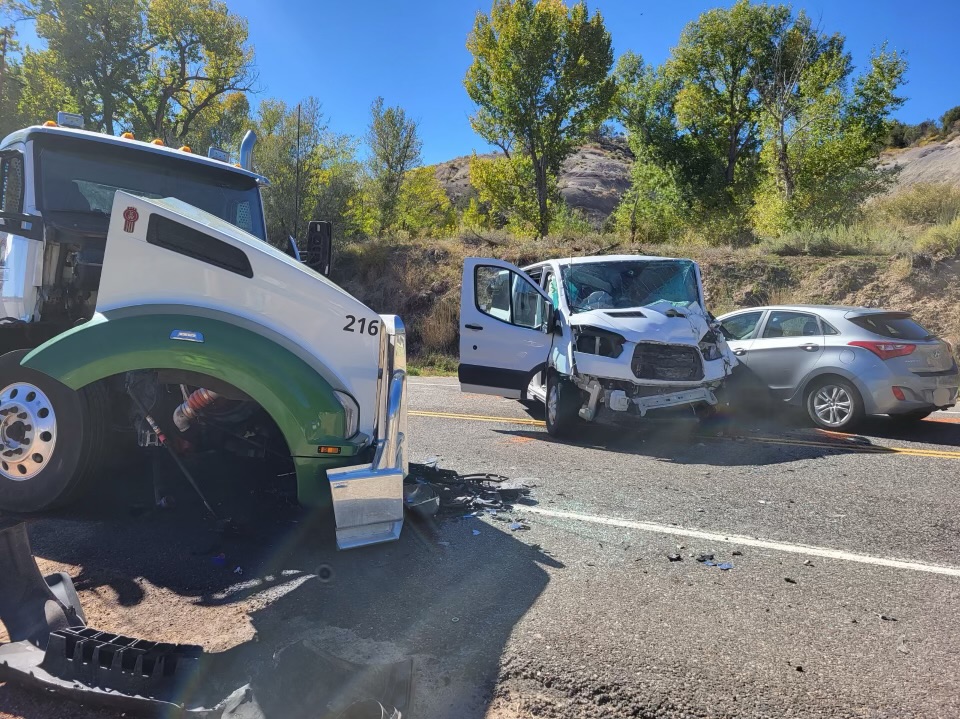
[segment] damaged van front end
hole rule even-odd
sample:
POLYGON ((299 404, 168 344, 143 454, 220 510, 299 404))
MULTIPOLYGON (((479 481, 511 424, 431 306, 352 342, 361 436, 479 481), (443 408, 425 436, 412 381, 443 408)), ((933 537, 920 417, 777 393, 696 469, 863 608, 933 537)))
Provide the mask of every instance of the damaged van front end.
POLYGON ((714 330, 705 311, 698 307, 681 310, 654 306, 632 310, 592 310, 570 316, 570 379, 583 393, 585 402, 577 414, 583 420, 619 420, 631 417, 645 417, 649 411, 684 406, 696 408, 717 405, 717 393, 737 361, 721 334, 714 330))

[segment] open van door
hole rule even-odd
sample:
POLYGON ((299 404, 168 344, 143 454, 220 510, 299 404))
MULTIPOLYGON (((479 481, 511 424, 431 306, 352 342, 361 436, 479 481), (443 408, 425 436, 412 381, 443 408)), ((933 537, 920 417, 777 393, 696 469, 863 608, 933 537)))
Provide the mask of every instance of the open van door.
POLYGON ((482 258, 469 258, 464 261, 460 317, 460 362, 458 373, 462 391, 497 395, 517 399, 522 397, 533 375, 545 368, 553 340, 554 309, 550 299, 532 279, 516 266, 499 260, 482 258))

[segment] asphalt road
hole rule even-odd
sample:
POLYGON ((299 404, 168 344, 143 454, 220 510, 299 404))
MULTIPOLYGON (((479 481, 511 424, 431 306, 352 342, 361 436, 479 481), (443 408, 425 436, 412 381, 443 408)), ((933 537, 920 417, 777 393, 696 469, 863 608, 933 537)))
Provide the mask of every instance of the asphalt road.
MULTIPOLYGON (((280 649, 303 639, 340 657, 362 662, 415 661, 414 699, 406 716, 423 718, 606 717, 960 717, 960 528, 957 475, 960 464, 960 413, 939 414, 907 430, 884 419, 871 420, 857 437, 816 432, 790 416, 718 421, 707 429, 688 422, 650 422, 630 432, 587 426, 574 442, 549 439, 538 412, 513 401, 462 393, 452 378, 413 378, 409 429, 414 459, 438 454, 445 469, 504 474, 535 485, 530 503, 508 514, 424 524, 410 521, 399 543, 338 554, 323 519, 256 502, 248 508, 257 530, 210 546, 210 532, 188 507, 169 514, 131 515, 124 490, 142 485, 140 476, 111 476, 113 491, 80 511, 32 524, 33 547, 44 569, 65 568, 76 576, 91 625, 160 640, 200 643, 230 659, 238 677, 267 665, 280 649), (695 561, 702 552, 734 566, 727 571, 695 561), (529 530, 512 532, 504 519, 525 521, 529 530), (223 550, 226 568, 209 560, 223 550)), ((68 716, 64 705, 0 685, 0 717, 68 716)), ((70 708, 70 717, 114 717, 111 713, 70 708)), ((246 484, 230 485, 236 495, 249 496, 246 484)))

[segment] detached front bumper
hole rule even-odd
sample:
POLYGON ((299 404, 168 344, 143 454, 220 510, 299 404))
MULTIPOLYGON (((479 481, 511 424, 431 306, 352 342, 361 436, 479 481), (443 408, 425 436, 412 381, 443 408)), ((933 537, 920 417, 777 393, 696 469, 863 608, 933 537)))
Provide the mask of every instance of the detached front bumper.
POLYGON ((407 472, 407 420, 405 327, 399 317, 385 314, 382 318, 380 358, 381 369, 374 458, 371 464, 328 470, 327 477, 330 483, 336 526, 337 543, 339 550, 398 540, 403 523, 403 480, 407 472))

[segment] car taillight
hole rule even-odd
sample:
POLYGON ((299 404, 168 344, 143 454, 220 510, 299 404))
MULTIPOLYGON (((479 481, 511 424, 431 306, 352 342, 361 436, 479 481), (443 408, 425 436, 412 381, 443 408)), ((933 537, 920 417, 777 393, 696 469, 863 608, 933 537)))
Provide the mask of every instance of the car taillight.
POLYGON ((853 341, 848 344, 854 346, 861 347, 870 351, 877 355, 880 359, 885 360, 908 355, 914 352, 916 348, 914 344, 872 341, 853 341))

